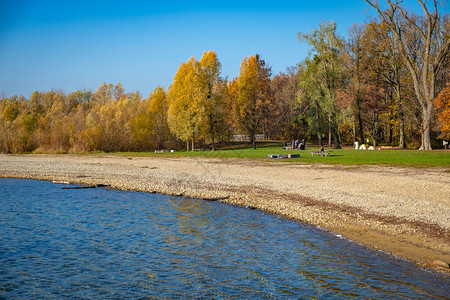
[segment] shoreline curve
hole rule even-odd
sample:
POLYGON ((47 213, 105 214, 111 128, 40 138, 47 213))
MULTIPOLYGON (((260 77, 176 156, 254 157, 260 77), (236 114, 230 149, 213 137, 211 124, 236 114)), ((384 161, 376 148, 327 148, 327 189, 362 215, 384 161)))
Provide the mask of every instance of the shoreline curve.
POLYGON ((258 160, 227 158, 228 159, 189 157, 182 158, 158 157, 130 157, 104 154, 100 155, 44 154, 5 155, 0 153, 0 177, 66 181, 77 184, 90 185, 104 184, 115 189, 149 192, 204 199, 213 199, 230 204, 259 209, 283 217, 317 226, 365 246, 386 252, 413 262, 421 266, 450 274, 450 269, 445 267, 450 261, 450 174, 444 169, 419 169, 366 166, 359 167, 295 164, 258 160))

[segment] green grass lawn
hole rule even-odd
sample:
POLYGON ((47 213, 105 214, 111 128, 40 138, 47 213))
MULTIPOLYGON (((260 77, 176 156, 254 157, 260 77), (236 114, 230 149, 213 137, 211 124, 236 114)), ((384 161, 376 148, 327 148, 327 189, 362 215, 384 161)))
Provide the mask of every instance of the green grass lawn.
POLYGON ((309 164, 314 163, 329 164, 352 165, 378 165, 402 167, 415 167, 419 168, 438 167, 450 168, 450 150, 445 151, 443 150, 423 151, 415 150, 386 150, 362 151, 351 149, 328 149, 333 151, 331 156, 325 157, 317 156, 313 156, 309 153, 319 150, 318 146, 313 146, 309 147, 305 150, 282 150, 281 146, 272 144, 272 145, 259 146, 256 150, 249 148, 209 151, 196 151, 192 152, 180 151, 173 153, 136 152, 117 153, 114 155, 121 155, 129 157, 149 156, 162 157, 188 157, 193 156, 223 158, 242 158, 284 162, 289 163, 305 163, 309 164), (268 159, 268 154, 288 154, 295 153, 300 154, 300 158, 290 159, 268 159))

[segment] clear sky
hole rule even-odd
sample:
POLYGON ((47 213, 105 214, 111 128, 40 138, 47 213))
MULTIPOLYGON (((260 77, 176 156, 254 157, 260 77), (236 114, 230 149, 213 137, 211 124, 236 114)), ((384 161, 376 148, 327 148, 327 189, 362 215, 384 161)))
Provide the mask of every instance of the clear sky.
POLYGON ((222 65, 222 74, 230 79, 238 75, 241 62, 244 57, 258 53, 271 67, 274 75, 296 64, 307 56, 308 46, 300 43, 297 37, 298 32, 309 32, 325 20, 336 21, 340 34, 345 36, 349 27, 356 22, 361 23, 377 15, 364 0, 334 0, 260 1, 228 0, 191 1, 161 0, 157 1, 125 0, 98 1, 94 0, 61 1, 57 0, 0 0, 0 92, 5 96, 22 95, 28 98, 34 90, 41 91, 60 89, 67 93, 80 89, 95 90, 103 82, 115 84, 120 82, 127 92, 140 91, 145 98, 157 86, 167 87, 171 83, 179 65, 193 56, 199 60, 204 51, 215 50, 222 65))

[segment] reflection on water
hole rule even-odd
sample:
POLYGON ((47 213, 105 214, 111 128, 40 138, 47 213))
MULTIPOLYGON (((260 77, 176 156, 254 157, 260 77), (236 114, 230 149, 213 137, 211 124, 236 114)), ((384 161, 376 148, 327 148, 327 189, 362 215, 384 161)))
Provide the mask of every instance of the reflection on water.
POLYGON ((217 203, 159 195, 101 189, 67 190, 47 182, 0 178, 0 298, 23 298, 27 299, 56 298, 265 298, 273 299, 296 298, 445 298, 450 281, 447 277, 418 269, 415 265, 358 246, 317 229, 260 212, 217 203))

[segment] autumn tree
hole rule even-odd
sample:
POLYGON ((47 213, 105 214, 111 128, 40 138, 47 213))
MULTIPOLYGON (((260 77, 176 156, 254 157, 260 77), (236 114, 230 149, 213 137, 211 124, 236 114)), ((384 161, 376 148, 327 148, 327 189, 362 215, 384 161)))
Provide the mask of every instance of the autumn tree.
POLYGON ((95 93, 93 95, 94 101, 98 104, 113 100, 115 87, 111 83, 107 84, 104 81, 97 89, 95 93))
POLYGON ((438 96, 434 100, 434 104, 439 111, 438 118, 441 124, 441 134, 439 137, 446 140, 450 139, 450 83, 448 83, 446 88, 443 89, 438 96))
POLYGON ((237 105, 238 101, 239 94, 238 91, 238 81, 237 83, 238 78, 236 77, 229 81, 228 80, 227 87, 227 95, 229 103, 229 105, 227 111, 228 111, 227 115, 232 117, 230 118, 231 124, 231 128, 232 132, 238 132, 240 128, 239 129, 240 125, 238 121, 240 119, 237 111, 238 107, 237 105))
MULTIPOLYGON (((152 136, 154 129, 154 121, 151 110, 147 101, 143 101, 139 92, 126 93, 119 82, 116 86, 104 83, 94 93, 87 91, 79 91, 71 92, 68 96, 61 91, 54 90, 49 92, 33 92, 29 100, 15 96, 8 99, 0 99, 0 152, 63 152, 106 151, 121 151, 150 150, 156 143, 156 138, 152 136)), ((162 111, 160 119, 166 119, 166 114, 162 111)))
POLYGON ((114 88, 113 94, 114 100, 118 101, 120 98, 124 96, 124 90, 120 82, 114 87, 114 88))
POLYGON ((224 134, 229 126, 227 120, 228 95, 226 82, 220 75, 221 66, 216 53, 211 50, 204 53, 200 61, 196 61, 193 57, 186 63, 183 63, 179 68, 174 78, 174 82, 169 91, 169 105, 168 116, 169 126, 171 130, 177 137, 186 142, 190 140, 192 143, 191 149, 194 149, 194 139, 202 137, 210 137, 212 144, 212 148, 214 151, 216 137, 224 134))
POLYGON ((36 118, 29 113, 24 98, 22 97, 12 96, 14 97, 2 99, 0 105, 0 109, 3 113, 0 114, 0 150, 6 153, 25 152, 32 151, 34 147, 33 133, 36 126, 36 118))
POLYGON ((34 142, 33 135, 36 125, 36 118, 30 114, 23 110, 13 122, 12 127, 9 128, 12 129, 10 140, 10 148, 11 152, 15 153, 20 152, 29 152, 33 151, 35 147, 34 142))
MULTIPOLYGON (((140 103, 142 98, 139 92, 125 94, 120 84, 115 85, 103 83, 92 96, 90 100, 90 104, 86 105, 85 118, 83 115, 83 109, 78 109, 76 115, 77 119, 85 122, 82 133, 77 132, 74 136, 76 141, 81 138, 82 143, 78 142, 77 148, 83 148, 87 151, 93 151, 100 150, 109 152, 114 151, 121 151, 140 150, 144 148, 139 145, 146 142, 137 141, 136 136, 133 132, 133 129, 139 130, 136 126, 136 122, 132 123, 132 121, 140 111, 140 103)), ((77 124, 77 128, 82 127, 77 124)))
POLYGON ((178 138, 187 143, 187 148, 189 151, 189 141, 191 141, 191 149, 194 150, 194 141, 202 136, 205 120, 205 113, 204 108, 201 104, 203 92, 199 73, 200 66, 198 61, 193 56, 187 62, 180 65, 174 79, 173 83, 168 92, 169 98, 168 120, 170 129, 178 138))
POLYGON ((364 25, 359 25, 355 23, 349 30, 348 35, 348 39, 345 43, 345 53, 344 57, 346 64, 345 64, 349 77, 349 82, 345 89, 346 92, 351 99, 350 107, 353 114, 353 129, 357 123, 358 130, 354 129, 353 142, 357 139, 354 137, 358 136, 360 143, 364 143, 364 127, 362 115, 362 102, 364 101, 363 94, 366 87, 366 74, 367 66, 364 60, 365 57, 363 41, 364 25))
MULTIPOLYGON (((399 142, 399 147, 406 148, 405 129, 405 102, 403 90, 405 89, 405 82, 407 78, 406 72, 403 61, 398 48, 395 44, 395 37, 390 29, 384 21, 378 22, 374 21, 367 24, 363 37, 363 43, 366 50, 367 61, 367 65, 370 72, 370 80, 386 85, 389 98, 393 100, 390 105, 391 111, 390 115, 391 119, 390 124, 394 123, 394 118, 397 118, 399 142)), ((392 139, 391 128, 389 130, 389 142, 392 139)))
POLYGON ((147 101, 142 101, 137 103, 136 107, 136 111, 130 117, 130 129, 131 139, 129 142, 128 148, 134 151, 144 151, 153 147, 157 147, 158 141, 158 136, 154 134, 154 121, 150 114, 148 109, 148 105, 147 101))
POLYGON ((402 7, 402 0, 386 0, 387 8, 383 10, 377 1, 366 0, 379 14, 388 27, 392 30, 398 48, 403 61, 407 68, 412 79, 416 96, 422 110, 422 141, 420 149, 425 150, 431 150, 431 124, 433 113, 433 100, 436 94, 436 80, 439 73, 443 71, 446 62, 450 52, 449 26, 448 17, 443 17, 438 10, 438 0, 433 0, 427 7, 427 1, 418 0, 425 16, 418 16, 402 7))
POLYGON ((302 130, 304 130, 302 121, 297 116, 299 115, 298 110, 300 108, 297 99, 297 95, 299 87, 299 73, 297 67, 287 68, 286 73, 280 73, 272 78, 271 83, 271 87, 273 94, 273 103, 272 107, 273 109, 271 126, 273 129, 273 138, 281 138, 290 140, 296 138, 300 135, 302 130))
POLYGON ((226 115, 228 102, 227 95, 227 85, 225 80, 220 75, 221 64, 218 60, 216 52, 211 50, 207 52, 204 52, 202 57, 199 62, 199 82, 202 88, 200 105, 203 106, 203 110, 205 115, 206 129, 211 140, 213 152, 215 149, 215 141, 216 137, 224 133, 228 126, 226 123, 227 117, 226 115))
POLYGON ((241 64, 240 73, 236 82, 237 90, 237 96, 235 104, 235 115, 238 126, 242 129, 249 135, 254 149, 256 149, 256 141, 255 136, 264 119, 269 113, 272 100, 272 93, 270 87, 271 68, 266 65, 265 61, 261 59, 259 55, 251 55, 250 57, 244 58, 241 64))
POLYGON ((45 143, 41 139, 41 145, 46 144, 43 148, 43 150, 51 151, 51 150, 59 152, 67 152, 70 148, 70 137, 69 133, 72 126, 72 121, 65 106, 65 94, 54 94, 52 98, 52 104, 50 108, 47 113, 46 117, 48 121, 47 132, 43 132, 47 137, 47 142, 45 143))
POLYGON ((157 141, 157 145, 159 149, 164 149, 165 143, 168 141, 170 132, 169 126, 167 120, 167 114, 169 107, 169 101, 167 95, 165 91, 162 87, 156 87, 153 91, 149 97, 148 102, 148 108, 149 116, 152 126, 152 132, 155 136, 157 141))
POLYGON ((99 113, 100 107, 95 107, 89 111, 85 118, 85 124, 84 129, 82 133, 82 138, 84 146, 85 151, 96 151, 101 150, 102 146, 102 138, 104 129, 101 123, 101 118, 99 113))
MULTIPOLYGON (((304 108, 299 117, 306 121, 308 125, 308 130, 310 134, 317 135, 320 145, 322 145, 323 138, 330 128, 328 114, 324 106, 323 96, 320 90, 314 82, 315 75, 318 71, 317 66, 318 65, 317 60, 311 60, 306 59, 305 61, 299 64, 299 66, 302 70, 299 76, 299 84, 298 101, 300 106, 304 108)), ((329 139, 329 143, 331 143, 331 139, 329 139)))
POLYGON ((372 144, 374 147, 378 146, 380 133, 382 128, 382 118, 386 111, 386 102, 382 100, 387 98, 386 97, 383 87, 378 85, 374 84, 368 84, 365 89, 363 96, 365 100, 364 102, 365 114, 365 132, 370 136, 372 140, 372 144))
MULTIPOLYGON (((327 22, 322 24, 318 28, 307 34, 299 33, 298 38, 303 42, 307 42, 312 48, 310 54, 312 57, 305 59, 305 65, 306 71, 300 76, 300 86, 303 93, 303 97, 308 100, 311 104, 310 108, 315 110, 309 118, 310 122, 320 120, 327 123, 330 135, 329 144, 333 135, 336 150, 340 148, 340 140, 338 131, 339 119, 339 110, 336 100, 336 91, 343 86, 343 66, 341 56, 343 41, 336 33, 336 23, 327 22)), ((317 125, 321 125, 318 123, 311 126, 317 125)))
POLYGON ((7 103, 3 111, 3 117, 6 122, 12 122, 16 119, 19 114, 18 105, 14 103, 7 103))

